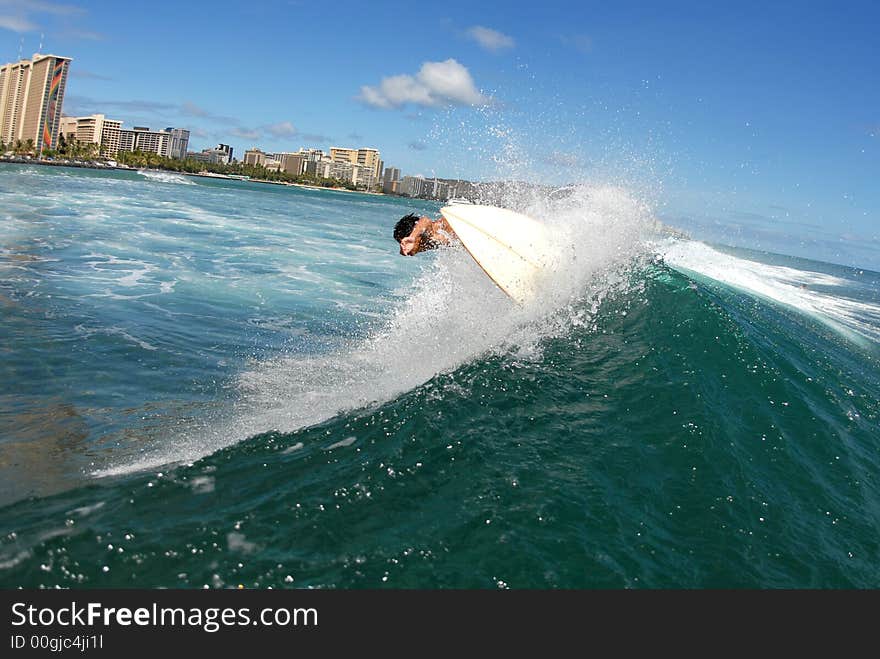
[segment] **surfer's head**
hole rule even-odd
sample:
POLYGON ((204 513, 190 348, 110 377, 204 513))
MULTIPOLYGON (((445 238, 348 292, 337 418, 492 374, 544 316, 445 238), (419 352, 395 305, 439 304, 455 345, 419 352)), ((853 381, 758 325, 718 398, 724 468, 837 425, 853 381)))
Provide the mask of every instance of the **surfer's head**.
POLYGON ((399 220, 394 227, 393 234, 394 239, 399 243, 411 234, 416 224, 420 218, 417 215, 410 213, 399 220))

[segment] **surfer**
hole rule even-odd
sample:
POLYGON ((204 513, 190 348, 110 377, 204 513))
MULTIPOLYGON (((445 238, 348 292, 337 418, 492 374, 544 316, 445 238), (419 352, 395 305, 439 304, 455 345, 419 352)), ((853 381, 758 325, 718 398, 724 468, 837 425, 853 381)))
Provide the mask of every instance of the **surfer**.
POLYGON ((412 256, 420 252, 437 248, 442 245, 447 245, 457 237, 447 220, 441 216, 436 220, 432 220, 428 217, 420 217, 413 214, 408 214, 400 219, 395 226, 393 233, 394 238, 400 245, 400 254, 406 256, 412 256))

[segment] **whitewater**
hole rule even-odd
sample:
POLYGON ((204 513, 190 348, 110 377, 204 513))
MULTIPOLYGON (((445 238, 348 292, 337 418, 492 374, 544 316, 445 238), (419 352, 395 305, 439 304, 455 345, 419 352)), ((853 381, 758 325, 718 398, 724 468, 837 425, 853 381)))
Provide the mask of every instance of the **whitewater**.
POLYGON ((293 572, 300 585, 570 586, 876 584, 878 359, 880 276, 869 271, 704 243, 667 229, 640 195, 622 186, 582 183, 559 195, 511 193, 504 203, 549 224, 559 259, 551 284, 534 304, 518 307, 494 286, 463 249, 444 249, 412 259, 399 258, 390 229, 407 212, 437 215, 438 203, 145 172, 101 172, 10 165, 0 170, 4 222, 0 235, 0 310, 3 314, 3 391, 0 584, 220 586, 240 578, 256 585, 284 585, 293 572), (128 548, 124 556, 91 555, 111 535, 128 548), (199 559, 212 537, 219 538, 215 560, 199 559), (209 501, 226 501, 205 518, 195 511, 209 501), (817 567, 803 562, 810 551, 821 558, 817 567))

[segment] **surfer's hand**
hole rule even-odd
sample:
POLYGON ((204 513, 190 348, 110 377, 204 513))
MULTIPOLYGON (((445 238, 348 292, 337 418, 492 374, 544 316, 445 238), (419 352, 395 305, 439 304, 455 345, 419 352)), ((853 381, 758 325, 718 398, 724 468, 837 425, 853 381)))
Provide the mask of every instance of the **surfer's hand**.
POLYGON ((413 256, 415 252, 418 242, 417 238, 413 236, 409 236, 402 239, 400 243, 400 254, 406 256, 413 256))

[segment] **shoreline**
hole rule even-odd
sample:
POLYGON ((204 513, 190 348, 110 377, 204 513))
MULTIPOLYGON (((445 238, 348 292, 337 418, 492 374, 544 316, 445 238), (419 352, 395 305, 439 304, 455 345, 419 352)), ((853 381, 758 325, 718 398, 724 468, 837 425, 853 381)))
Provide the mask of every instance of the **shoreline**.
POLYGON ((137 172, 141 171, 172 174, 213 179, 218 179, 304 188, 314 190, 323 190, 380 196, 389 196, 393 197, 399 195, 388 195, 382 192, 374 192, 363 190, 352 190, 344 187, 322 186, 284 181, 275 181, 266 179, 246 178, 226 174, 186 172, 166 169, 144 168, 105 165, 94 162, 48 161, 35 158, 12 158, 0 157, 0 164, 34 165, 91 169, 106 171, 107 170, 137 172))

